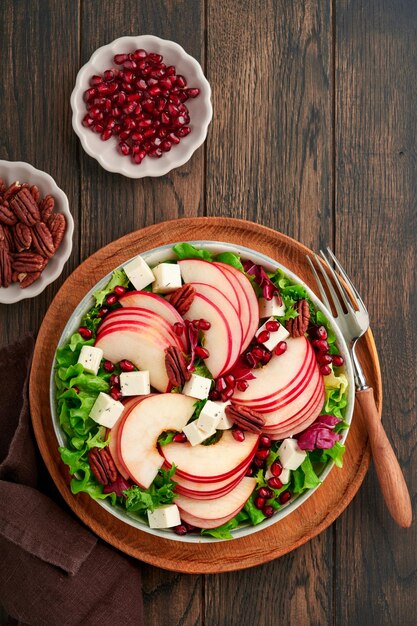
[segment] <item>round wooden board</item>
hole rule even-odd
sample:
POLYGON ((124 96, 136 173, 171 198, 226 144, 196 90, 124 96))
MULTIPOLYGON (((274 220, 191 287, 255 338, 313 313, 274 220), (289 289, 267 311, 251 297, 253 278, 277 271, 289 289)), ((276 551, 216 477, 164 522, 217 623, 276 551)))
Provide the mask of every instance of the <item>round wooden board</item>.
MULTIPOLYGON (((370 455, 366 431, 357 406, 346 444, 346 451, 343 469, 334 468, 319 489, 301 506, 290 515, 268 528, 241 539, 209 544, 181 543, 156 537, 138 530, 113 517, 86 494, 72 495, 69 488, 68 468, 60 460, 49 407, 49 374, 58 340, 68 319, 76 306, 94 284, 117 266, 137 254, 158 246, 180 241, 205 240, 228 242, 253 248, 277 260, 293 271, 316 291, 314 281, 304 256, 311 252, 298 242, 271 229, 246 221, 229 218, 189 218, 157 224, 132 233, 104 247, 81 264, 66 281, 51 304, 40 329, 36 344, 30 382, 30 405, 35 434, 41 453, 51 475, 62 495, 77 516, 101 538, 127 554, 158 567, 185 573, 216 573, 247 568, 270 561, 297 548, 328 527, 344 510, 359 489, 369 465, 370 455)), ((377 353, 371 332, 361 341, 360 355, 369 384, 373 386, 377 405, 380 413, 382 396, 380 371, 377 353)))

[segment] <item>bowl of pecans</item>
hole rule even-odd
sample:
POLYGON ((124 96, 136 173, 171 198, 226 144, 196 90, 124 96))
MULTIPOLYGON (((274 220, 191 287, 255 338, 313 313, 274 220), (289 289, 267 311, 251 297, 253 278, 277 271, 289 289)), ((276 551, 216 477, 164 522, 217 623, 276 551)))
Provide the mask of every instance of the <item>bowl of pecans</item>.
POLYGON ((12 162, 0 160, 0 303, 10 304, 39 294, 60 275, 72 249, 72 238, 74 226, 67 197, 50 175, 24 162, 12 162))

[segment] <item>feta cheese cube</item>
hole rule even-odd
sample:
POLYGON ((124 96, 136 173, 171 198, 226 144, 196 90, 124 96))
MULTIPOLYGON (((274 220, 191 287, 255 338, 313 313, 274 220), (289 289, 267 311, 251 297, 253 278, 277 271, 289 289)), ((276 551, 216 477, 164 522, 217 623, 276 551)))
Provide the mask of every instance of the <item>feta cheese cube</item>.
POLYGON ((208 400, 201 411, 198 419, 197 424, 198 428, 208 433, 216 429, 221 417, 221 410, 219 406, 215 402, 208 400))
POLYGON ((148 265, 145 261, 141 256, 136 256, 133 260, 126 264, 123 268, 131 283, 132 283, 136 290, 140 290, 147 286, 155 280, 154 274, 148 265))
POLYGON ((78 363, 84 367, 85 371, 90 373, 96 375, 99 369, 101 361, 103 357, 103 350, 92 346, 83 346, 81 349, 80 354, 78 359, 78 363))
POLYGON ((153 286, 153 291, 156 293, 167 294, 172 292, 181 287, 182 283, 180 266, 177 264, 165 263, 161 263, 152 270, 155 278, 153 286))
POLYGON ((283 468, 291 470, 296 470, 303 462, 307 455, 307 453, 299 448, 298 444, 296 439, 288 438, 284 439, 281 445, 278 450, 279 457, 283 468))
POLYGON ((191 445, 194 446, 199 444, 215 434, 216 430, 215 428, 210 432, 206 432, 198 427, 196 420, 186 425, 183 429, 183 431, 191 445))
POLYGON ((209 394, 212 381, 209 379, 199 375, 191 374, 190 380, 185 383, 182 392, 185 395, 198 399, 206 399, 209 394))
POLYGON ((146 395, 150 394, 150 382, 149 371, 134 371, 132 372, 122 372, 119 377, 120 381, 120 388, 123 396, 127 396, 146 395))
POLYGON ((181 524, 180 514, 177 505, 173 504, 165 505, 156 508, 153 512, 147 510, 148 521, 150 528, 160 528, 160 529, 173 527, 181 524))
POLYGON ((257 330, 256 336, 258 337, 261 332, 266 331, 270 333, 270 338, 266 342, 262 342, 264 346, 271 351, 282 341, 284 341, 289 337, 289 333, 284 326, 280 324, 278 330, 274 332, 267 331, 266 324, 270 321, 276 321, 271 317, 257 330))
POLYGON ((227 430, 233 427, 233 421, 229 418, 227 416, 225 412, 226 407, 232 403, 229 399, 228 401, 224 402, 216 401, 212 403, 215 404, 219 407, 220 417, 218 424, 217 422, 216 430, 227 430))
POLYGON ((97 423, 108 428, 113 428, 124 410, 124 405, 120 402, 115 400, 105 393, 101 392, 98 396, 88 415, 97 423))
POLYGON ((285 313, 285 308, 284 304, 279 304, 278 296, 273 296, 272 300, 267 300, 262 297, 259 300, 259 314, 260 318, 268 318, 272 316, 283 316, 285 313))

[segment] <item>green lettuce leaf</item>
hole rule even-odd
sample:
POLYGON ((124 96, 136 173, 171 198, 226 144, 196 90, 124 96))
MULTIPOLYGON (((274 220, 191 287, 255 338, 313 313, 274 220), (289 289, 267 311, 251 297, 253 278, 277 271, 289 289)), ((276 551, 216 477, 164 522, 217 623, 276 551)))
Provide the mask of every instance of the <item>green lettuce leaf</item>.
POLYGON ((244 506, 244 510, 248 517, 252 525, 257 525, 267 518, 266 517, 261 510, 256 508, 254 504, 254 500, 255 496, 252 494, 244 506))
POLYGON ((320 484, 321 482, 314 469, 309 454, 303 462, 300 467, 292 472, 291 483, 292 491, 297 494, 302 492, 307 489, 314 488, 320 484))
POLYGON ((339 442, 336 442, 331 448, 324 450, 315 450, 309 453, 309 456, 312 462, 326 463, 330 460, 334 461, 337 467, 343 467, 343 458, 345 451, 345 446, 339 442))
POLYGON ((239 255, 229 252, 225 252, 218 254, 215 258, 216 261, 230 265, 243 273, 244 269, 240 259, 239 255))
POLYGON ((158 474, 148 490, 143 490, 135 484, 123 493, 126 497, 125 506, 128 511, 143 514, 148 510, 152 511, 156 508, 163 505, 172 503, 175 496, 174 490, 176 483, 171 479, 177 467, 174 464, 171 469, 167 471, 162 469, 159 470, 158 474))
POLYGON ((211 536, 220 539, 228 540, 233 538, 231 531, 238 527, 242 523, 248 521, 249 517, 245 511, 241 511, 240 513, 224 524, 216 528, 210 529, 201 529, 201 535, 206 536, 211 536))
POLYGON ((172 442, 176 432, 172 431, 164 431, 158 438, 158 443, 160 446, 164 446, 172 442))
POLYGON ((212 254, 208 250, 198 249, 189 243, 183 242, 184 243, 179 243, 173 246, 173 250, 179 259, 184 259, 197 258, 209 261, 213 261, 212 254))
POLYGON ((96 291, 93 295, 96 301, 96 306, 100 307, 104 302, 106 295, 112 292, 117 285, 127 287, 129 283, 129 280, 123 268, 121 268, 114 271, 110 280, 101 290, 96 291))

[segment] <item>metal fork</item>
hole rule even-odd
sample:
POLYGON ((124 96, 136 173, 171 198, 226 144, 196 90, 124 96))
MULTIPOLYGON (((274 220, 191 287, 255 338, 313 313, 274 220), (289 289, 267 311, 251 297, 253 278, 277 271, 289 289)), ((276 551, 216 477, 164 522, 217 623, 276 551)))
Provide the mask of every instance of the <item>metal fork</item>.
POLYGON ((370 444, 375 467, 383 496, 391 515, 398 525, 405 528, 410 526, 412 521, 412 511, 410 497, 400 466, 380 420, 375 402, 373 390, 368 385, 356 352, 357 341, 366 333, 369 327, 369 314, 358 292, 340 263, 331 250, 327 248, 328 256, 320 249, 322 260, 314 254, 317 270, 311 258, 307 258, 318 286, 321 298, 331 313, 331 302, 336 310, 335 319, 349 347, 353 365, 356 390, 356 399, 361 408, 367 427, 370 444), (333 262, 345 284, 341 281, 332 266, 333 262), (326 285, 330 296, 330 300, 325 290, 326 285))

